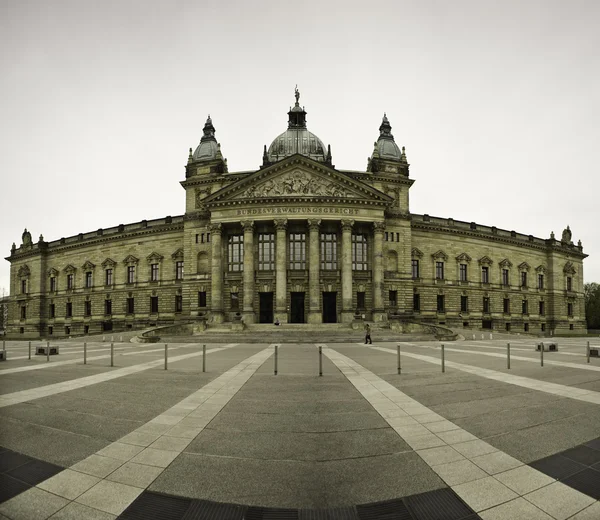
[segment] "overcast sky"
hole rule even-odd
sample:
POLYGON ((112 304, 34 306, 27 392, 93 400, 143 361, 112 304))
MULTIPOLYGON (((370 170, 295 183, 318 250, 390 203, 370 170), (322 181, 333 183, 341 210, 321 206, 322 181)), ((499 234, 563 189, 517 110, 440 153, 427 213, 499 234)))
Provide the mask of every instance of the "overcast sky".
MULTIPOLYGON (((600 282, 599 180, 600 118, 600 3, 596 1, 354 1, 115 1, 51 1, 0 0, 0 168, 2 217, 0 243, 5 258, 13 242, 19 245, 26 226, 36 242, 41 233, 47 241, 120 224, 184 213, 184 191, 181 185, 189 147, 197 147, 207 113, 211 115, 230 171, 259 169, 263 148, 285 129, 296 83, 307 112, 308 128, 331 146, 335 166, 341 169, 365 170, 384 110, 388 114, 397 144, 406 146, 411 176, 416 181, 411 190, 411 211, 483 224, 546 238, 570 225, 574 241, 581 240, 589 257, 585 262, 584 280, 600 282)), ((9 286, 9 262, 0 261, 0 292, 9 286)))

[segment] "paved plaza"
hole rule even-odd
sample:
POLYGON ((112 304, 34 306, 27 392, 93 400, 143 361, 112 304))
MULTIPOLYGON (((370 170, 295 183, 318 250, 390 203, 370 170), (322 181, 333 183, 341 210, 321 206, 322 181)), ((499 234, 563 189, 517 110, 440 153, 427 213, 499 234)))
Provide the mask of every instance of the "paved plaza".
POLYGON ((249 519, 525 519, 598 519, 600 514, 600 359, 586 360, 586 341, 599 346, 599 338, 557 338, 558 352, 544 352, 542 367, 535 337, 504 338, 478 334, 463 341, 444 343, 445 371, 441 372, 441 342, 310 343, 278 344, 256 343, 207 343, 204 358, 202 343, 169 343, 165 370, 165 344, 135 344, 115 334, 112 366, 110 337, 87 338, 85 365, 82 339, 56 341, 60 354, 48 357, 34 354, 41 342, 32 342, 32 359, 28 359, 28 342, 5 341, 8 360, 0 364, 0 519, 249 519), (397 344, 401 345, 401 371, 398 375, 397 344), (510 344, 510 370, 507 366, 507 340, 510 344))

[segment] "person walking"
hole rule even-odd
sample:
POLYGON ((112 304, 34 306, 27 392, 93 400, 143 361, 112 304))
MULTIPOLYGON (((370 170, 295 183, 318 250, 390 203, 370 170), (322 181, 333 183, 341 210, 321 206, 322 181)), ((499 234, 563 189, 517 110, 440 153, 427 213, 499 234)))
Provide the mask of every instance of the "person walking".
POLYGON ((371 335, 371 329, 369 324, 366 324, 365 327, 365 344, 372 344, 371 335))

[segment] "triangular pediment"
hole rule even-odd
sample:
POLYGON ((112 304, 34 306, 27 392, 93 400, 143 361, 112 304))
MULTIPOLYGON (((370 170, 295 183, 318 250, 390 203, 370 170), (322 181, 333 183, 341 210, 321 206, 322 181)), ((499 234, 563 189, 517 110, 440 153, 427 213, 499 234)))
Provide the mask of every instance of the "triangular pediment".
POLYGON ((243 179, 230 185, 207 197, 203 201, 208 208, 220 205, 260 202, 262 204, 272 201, 306 202, 311 200, 323 202, 348 201, 354 203, 361 203, 381 205, 387 205, 393 202, 393 198, 341 172, 300 155, 296 155, 254 173, 243 179))

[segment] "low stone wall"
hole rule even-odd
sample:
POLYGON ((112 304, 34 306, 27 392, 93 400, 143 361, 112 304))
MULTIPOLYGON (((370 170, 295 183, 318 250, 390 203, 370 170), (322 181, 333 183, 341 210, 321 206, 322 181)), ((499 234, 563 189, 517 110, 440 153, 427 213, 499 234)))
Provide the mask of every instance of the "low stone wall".
POLYGON ((437 325, 424 324, 410 321, 405 321, 397 319, 390 319, 389 323, 391 330, 398 333, 409 334, 421 333, 434 335, 437 340, 442 341, 456 341, 458 338, 458 334, 447 328, 437 325))

